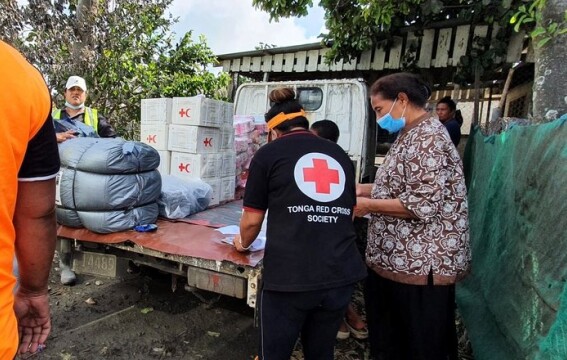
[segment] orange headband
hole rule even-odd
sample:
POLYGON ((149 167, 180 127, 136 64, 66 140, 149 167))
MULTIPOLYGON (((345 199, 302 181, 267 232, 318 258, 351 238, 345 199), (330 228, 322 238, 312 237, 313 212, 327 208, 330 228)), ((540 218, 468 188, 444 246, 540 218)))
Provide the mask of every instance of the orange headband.
POLYGON ((304 110, 298 111, 300 112, 286 114, 282 112, 277 115, 268 121, 267 125, 270 130, 274 129, 276 127, 282 123, 288 120, 291 120, 300 116, 306 116, 306 114, 304 110))

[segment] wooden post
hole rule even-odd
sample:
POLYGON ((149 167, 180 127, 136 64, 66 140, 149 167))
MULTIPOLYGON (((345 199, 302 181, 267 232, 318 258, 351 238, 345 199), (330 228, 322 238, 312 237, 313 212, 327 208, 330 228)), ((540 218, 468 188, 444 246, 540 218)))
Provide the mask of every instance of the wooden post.
POLYGON ((473 121, 472 121, 474 125, 478 125, 480 124, 479 117, 479 103, 480 93, 479 95, 480 89, 480 64, 477 62, 475 62, 474 73, 475 78, 474 83, 474 98, 473 117, 473 121))
POLYGON ((238 72, 234 72, 233 74, 232 72, 232 79, 231 86, 229 94, 229 100, 232 102, 234 102, 236 91, 238 86, 239 74, 238 72))

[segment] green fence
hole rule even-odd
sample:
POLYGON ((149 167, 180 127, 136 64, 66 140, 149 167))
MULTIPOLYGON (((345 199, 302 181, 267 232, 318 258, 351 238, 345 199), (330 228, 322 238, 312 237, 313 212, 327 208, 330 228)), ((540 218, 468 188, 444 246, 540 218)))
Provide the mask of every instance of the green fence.
POLYGON ((476 129, 471 133, 465 153, 465 166, 468 181, 471 237, 473 255, 472 274, 458 286, 457 301, 467 327, 476 360, 567 359, 567 116, 553 122, 534 126, 516 126, 501 134, 485 137, 476 129))

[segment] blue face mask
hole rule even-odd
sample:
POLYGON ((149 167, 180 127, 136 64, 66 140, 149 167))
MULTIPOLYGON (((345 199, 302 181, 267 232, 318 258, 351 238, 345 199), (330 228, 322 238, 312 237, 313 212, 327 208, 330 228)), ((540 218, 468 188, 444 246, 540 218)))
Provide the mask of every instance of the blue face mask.
POLYGON ((383 116, 377 120, 377 124, 383 129, 387 131, 392 134, 398 132, 405 127, 406 121, 404 115, 405 111, 405 107, 400 118, 396 119, 392 117, 391 112, 397 100, 397 98, 392 105, 392 106, 388 113, 383 116))

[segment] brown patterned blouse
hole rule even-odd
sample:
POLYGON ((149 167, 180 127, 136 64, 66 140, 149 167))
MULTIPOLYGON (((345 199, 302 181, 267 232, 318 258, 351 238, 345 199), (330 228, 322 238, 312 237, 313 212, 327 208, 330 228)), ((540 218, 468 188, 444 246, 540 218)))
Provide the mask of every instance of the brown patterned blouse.
POLYGON ((429 116, 412 128, 402 132, 390 149, 382 166, 378 168, 371 195, 371 199, 399 199, 405 208, 417 218, 407 219, 372 213, 368 231, 368 243, 366 253, 367 264, 378 274, 388 279, 403 283, 419 285, 427 284, 428 275, 431 269, 435 286, 452 284, 464 277, 469 270, 471 255, 470 251, 467 200, 467 194, 461 160, 457 151, 444 127, 436 118, 429 116))

